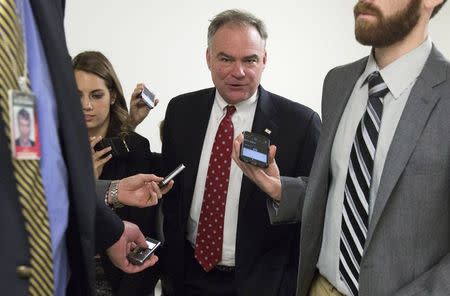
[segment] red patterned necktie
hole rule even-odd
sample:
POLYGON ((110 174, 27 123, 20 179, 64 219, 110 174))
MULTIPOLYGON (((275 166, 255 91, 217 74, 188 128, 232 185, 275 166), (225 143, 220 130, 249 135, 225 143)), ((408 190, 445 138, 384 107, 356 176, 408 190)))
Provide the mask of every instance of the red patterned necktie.
POLYGON ((222 255, 223 236, 223 232, 225 209, 230 172, 232 147, 233 143, 234 129, 231 117, 236 110, 234 106, 226 106, 226 115, 222 120, 218 128, 211 153, 207 175, 204 194, 201 211, 198 223, 198 228, 195 249, 195 257, 203 268, 207 272, 214 268, 221 259, 222 255))

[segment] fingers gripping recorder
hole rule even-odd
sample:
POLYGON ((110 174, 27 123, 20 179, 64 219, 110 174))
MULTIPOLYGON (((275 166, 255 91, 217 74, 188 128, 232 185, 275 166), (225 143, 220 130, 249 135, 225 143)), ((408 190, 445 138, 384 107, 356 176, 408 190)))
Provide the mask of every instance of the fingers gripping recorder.
MULTIPOLYGON (((148 246, 147 248, 137 247, 127 255, 128 260, 135 265, 143 265, 146 260, 150 258, 155 251, 162 243, 152 238, 147 237, 146 240, 148 246)), ((186 167, 181 163, 177 168, 165 177, 158 185, 161 189, 162 188, 169 184, 170 181, 182 171, 186 167)))

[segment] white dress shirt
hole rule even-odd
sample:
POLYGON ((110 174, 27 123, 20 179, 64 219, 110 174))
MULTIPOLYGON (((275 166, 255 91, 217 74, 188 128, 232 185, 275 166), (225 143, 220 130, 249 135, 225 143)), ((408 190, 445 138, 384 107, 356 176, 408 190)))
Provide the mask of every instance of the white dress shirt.
MULTIPOLYGON (((187 239, 194 247, 197 234, 198 224, 202 205, 206 179, 211 152, 219 125, 226 113, 225 108, 228 104, 220 95, 216 89, 216 94, 204 140, 191 206, 190 213, 187 225, 187 239)), ((238 215, 239 200, 243 173, 233 160, 231 163, 229 183, 225 208, 223 244, 221 265, 231 266, 235 266, 235 254, 236 234, 238 215)), ((257 103, 258 94, 256 91, 253 96, 246 100, 235 105, 236 111, 231 118, 234 128, 234 138, 244 131, 251 131, 257 103)))
POLYGON ((431 51, 432 44, 428 37, 421 45, 382 69, 379 69, 372 54, 369 57, 365 70, 356 83, 342 116, 337 130, 332 148, 330 161, 331 169, 331 180, 325 217, 322 245, 317 266, 320 273, 335 287, 346 296, 348 291, 344 283, 340 278, 339 269, 340 242, 342 211, 344 196, 344 190, 351 150, 357 127, 366 109, 368 97, 368 85, 365 80, 373 71, 379 71, 390 92, 384 98, 383 112, 374 162, 372 177, 372 183, 370 188, 369 223, 373 210, 386 157, 397 126, 415 81, 420 74, 431 51))

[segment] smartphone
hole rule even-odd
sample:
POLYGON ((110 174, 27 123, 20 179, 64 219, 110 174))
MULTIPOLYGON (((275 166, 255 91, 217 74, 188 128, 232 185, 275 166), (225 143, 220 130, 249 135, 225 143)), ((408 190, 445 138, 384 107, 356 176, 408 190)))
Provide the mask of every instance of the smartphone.
POLYGON ((161 188, 167 185, 170 181, 171 180, 183 170, 184 170, 185 167, 184 164, 180 164, 177 168, 167 175, 158 185, 161 188))
POLYGON ((110 146, 112 148, 111 152, 110 152, 113 157, 117 157, 125 155, 129 153, 130 151, 128 146, 125 140, 119 137, 111 137, 109 138, 104 138, 94 146, 94 151, 98 151, 110 146))
POLYGON ((140 96, 145 103, 151 108, 154 108, 155 104, 155 96, 149 89, 144 86, 144 88, 140 95, 140 96))
POLYGON ((137 265, 142 265, 145 261, 151 257, 151 256, 155 251, 161 244, 161 242, 151 238, 147 237, 146 238, 147 245, 148 247, 147 248, 137 247, 127 255, 127 258, 132 264, 137 265))
POLYGON ((268 168, 268 156, 270 141, 267 137, 259 134, 248 132, 243 132, 244 139, 241 145, 240 153, 239 157, 241 161, 260 167, 264 168, 268 168))

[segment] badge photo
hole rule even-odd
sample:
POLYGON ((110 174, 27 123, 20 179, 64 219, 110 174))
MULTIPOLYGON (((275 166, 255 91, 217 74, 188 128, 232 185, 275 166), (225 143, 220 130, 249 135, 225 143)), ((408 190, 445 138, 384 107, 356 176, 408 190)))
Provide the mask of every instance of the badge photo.
POLYGON ((10 91, 9 93, 11 129, 11 141, 12 153, 14 158, 23 160, 28 159, 40 159, 41 154, 40 145, 38 122, 36 115, 36 97, 31 93, 19 91, 10 91))

